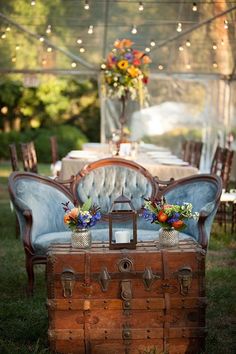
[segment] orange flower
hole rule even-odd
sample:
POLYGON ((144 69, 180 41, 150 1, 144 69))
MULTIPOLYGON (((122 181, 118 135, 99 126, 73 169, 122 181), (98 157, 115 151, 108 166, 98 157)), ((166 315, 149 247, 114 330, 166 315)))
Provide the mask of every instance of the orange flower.
POLYGON ((114 47, 120 49, 127 48, 133 45, 133 42, 128 39, 124 39, 122 40, 116 40, 114 43, 114 47))
POLYGON ((117 65, 120 69, 125 70, 128 66, 129 64, 127 60, 120 60, 117 64, 117 65))
POLYGON ((141 73, 139 69, 134 67, 135 66, 132 66, 127 69, 127 70, 130 76, 133 78, 137 77, 141 73))
POLYGON ((107 65, 111 67, 114 66, 114 62, 112 61, 113 55, 112 53, 109 53, 107 57, 107 65))
POLYGON ((64 223, 67 224, 70 222, 70 218, 69 214, 65 214, 64 217, 64 223))
POLYGON ((74 208, 72 209, 71 210, 69 216, 70 214, 70 218, 76 219, 78 215, 78 208, 74 208))
POLYGON ((133 50, 133 54, 135 58, 140 59, 144 56, 144 53, 140 51, 136 50, 133 50))
POLYGON ((143 64, 147 64, 151 63, 151 59, 148 57, 150 56, 144 55, 142 59, 143 63, 143 64))

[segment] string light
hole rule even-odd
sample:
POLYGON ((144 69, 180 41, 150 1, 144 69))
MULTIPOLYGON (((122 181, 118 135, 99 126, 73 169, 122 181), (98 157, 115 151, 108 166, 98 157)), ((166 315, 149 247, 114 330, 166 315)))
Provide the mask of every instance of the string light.
POLYGON ((182 23, 179 22, 176 29, 177 32, 182 32, 182 23))
POLYGON ((15 47, 15 49, 17 52, 20 48, 20 45, 18 43, 15 47))
POLYGON ((85 10, 89 10, 90 8, 88 1, 85 0, 84 4, 84 8, 85 10))
POLYGON ((163 70, 164 68, 165 67, 161 64, 159 64, 158 67, 159 70, 163 70))
POLYGON ((187 63, 186 66, 187 69, 191 69, 191 64, 189 63, 187 63))
POLYGON ((178 51, 183 51, 184 49, 184 48, 181 44, 178 49, 180 50, 178 51))
POLYGON ((191 44, 190 40, 186 40, 186 43, 185 43, 188 48, 189 46, 190 48, 191 44))
POLYGON ((146 46, 145 51, 149 53, 151 50, 148 46, 147 48, 146 46))
POLYGON ((196 12, 198 10, 197 5, 197 3, 195 2, 193 2, 192 9, 192 11, 196 12))
POLYGON ((221 39, 221 45, 223 46, 225 44, 224 39, 221 39))
POLYGON ((47 63, 47 61, 44 57, 42 60, 42 65, 46 65, 47 63))
POLYGON ((150 43, 151 46, 154 47, 155 47, 156 44, 154 40, 151 40, 150 43))
POLYGON ((101 64, 101 69, 104 70, 106 69, 106 64, 104 63, 101 64))
POLYGON ((88 29, 88 34, 93 34, 94 30, 94 29, 93 25, 90 25, 88 29))
POLYGON ((79 44, 82 44, 82 39, 78 38, 76 42, 79 44))
POLYGON ((11 59, 11 60, 14 64, 16 61, 16 56, 13 56, 11 59))
POLYGON ((212 46, 213 50, 217 50, 217 44, 215 43, 214 42, 212 46))
POLYGON ((42 35, 39 39, 40 42, 44 42, 44 40, 45 40, 43 36, 42 35))
POLYGON ((11 31, 11 30, 10 26, 7 26, 6 30, 7 32, 11 31))
POLYGON ((51 25, 48 25, 46 31, 47 34, 51 34, 51 25))
POLYGON ((1 38, 4 39, 6 38, 6 33, 4 31, 1 35, 1 38))
POLYGON ((131 31, 132 34, 137 34, 137 27, 134 25, 133 24, 131 31))
POLYGON ((47 50, 47 52, 52 52, 52 47, 48 47, 47 50))
POLYGON ((31 2, 31 6, 35 6, 36 5, 36 1, 32 0, 31 2))
POLYGON ((72 62, 71 65, 72 68, 75 68, 77 66, 76 62, 72 62))
POLYGON ((214 67, 212 68, 217 68, 218 66, 219 65, 215 62, 213 62, 212 66, 214 67))
POLYGON ((224 20, 224 28, 227 29, 228 29, 228 21, 226 20, 224 20))
POLYGON ((144 9, 143 3, 140 1, 139 4, 139 8, 138 6, 139 11, 143 11, 144 9))
POLYGON ((84 47, 80 47, 79 51, 82 53, 86 52, 85 51, 85 48, 84 47))

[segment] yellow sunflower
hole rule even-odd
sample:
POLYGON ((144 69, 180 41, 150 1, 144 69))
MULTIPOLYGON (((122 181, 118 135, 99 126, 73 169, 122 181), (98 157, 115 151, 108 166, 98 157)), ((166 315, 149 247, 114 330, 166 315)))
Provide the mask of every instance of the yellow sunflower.
POLYGON ((117 64, 117 65, 120 69, 125 70, 128 66, 129 64, 127 60, 120 60, 117 64))

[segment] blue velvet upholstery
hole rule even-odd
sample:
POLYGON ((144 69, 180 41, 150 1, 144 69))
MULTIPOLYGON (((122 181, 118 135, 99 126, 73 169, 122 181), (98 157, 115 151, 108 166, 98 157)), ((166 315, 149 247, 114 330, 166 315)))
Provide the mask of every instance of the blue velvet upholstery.
POLYGON ((105 166, 93 170, 88 174, 84 176, 78 185, 77 192, 78 199, 83 202, 90 196, 93 200, 93 202, 100 206, 103 213, 107 213, 109 210, 113 201, 123 193, 126 196, 131 200, 135 209, 137 210, 141 208, 143 204, 143 199, 146 197, 150 197, 152 190, 152 186, 149 180, 139 172, 127 167, 116 165, 111 166, 105 166))

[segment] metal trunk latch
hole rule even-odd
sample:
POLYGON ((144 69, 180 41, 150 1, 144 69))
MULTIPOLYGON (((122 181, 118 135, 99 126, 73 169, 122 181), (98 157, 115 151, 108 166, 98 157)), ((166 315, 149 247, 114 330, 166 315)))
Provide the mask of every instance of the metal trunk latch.
POLYGON ((122 336, 123 340, 128 341, 132 339, 132 333, 129 323, 128 325, 127 323, 123 325, 122 336))
POLYGON ((146 268, 143 274, 143 280, 145 288, 147 291, 150 290, 153 283, 155 279, 157 279, 161 278, 153 273, 151 268, 146 268))
POLYGON ((75 274, 72 268, 67 268, 66 269, 65 268, 61 274, 61 280, 63 291, 63 296, 66 298, 72 297, 72 295, 75 283, 75 274))
POLYGON ((178 278, 180 285, 180 293, 183 295, 187 295, 190 289, 192 281, 192 270, 191 268, 186 266, 187 267, 182 267, 182 268, 178 270, 178 278))
POLYGON ((131 309, 132 291, 131 285, 131 281, 127 280, 122 280, 121 283, 121 297, 124 302, 123 303, 123 309, 125 310, 129 310, 131 309))
POLYGON ((108 285, 111 278, 106 267, 103 267, 101 270, 100 274, 99 275, 99 281, 102 291, 104 292, 108 290, 108 285))

